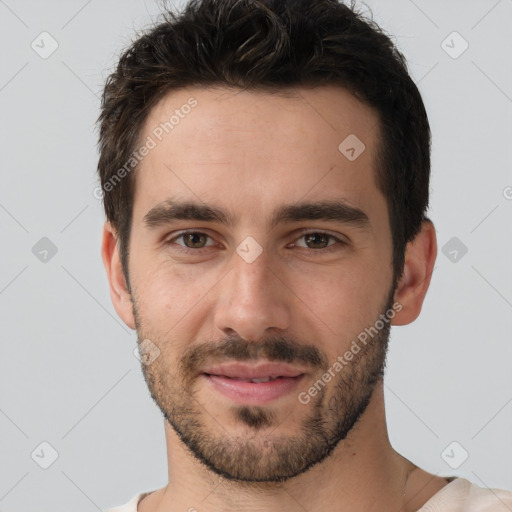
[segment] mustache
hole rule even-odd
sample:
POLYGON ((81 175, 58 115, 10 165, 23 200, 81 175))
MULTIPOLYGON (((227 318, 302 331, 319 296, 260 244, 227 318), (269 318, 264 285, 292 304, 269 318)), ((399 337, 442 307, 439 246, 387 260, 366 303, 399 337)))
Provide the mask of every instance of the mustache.
POLYGON ((207 362, 232 360, 239 361, 247 361, 263 359, 274 362, 299 363, 303 365, 326 370, 328 366, 327 357, 314 345, 302 345, 288 338, 275 336, 267 338, 260 342, 249 341, 237 336, 229 336, 216 342, 190 347, 180 361, 180 369, 184 376, 196 375, 207 362))

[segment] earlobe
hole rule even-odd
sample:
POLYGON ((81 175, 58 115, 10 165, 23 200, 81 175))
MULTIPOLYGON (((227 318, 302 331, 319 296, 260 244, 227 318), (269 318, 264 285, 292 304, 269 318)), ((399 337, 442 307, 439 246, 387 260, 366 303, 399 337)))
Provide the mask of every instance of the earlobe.
POLYGON ((400 304, 402 308, 395 316, 392 322, 393 325, 405 325, 411 323, 419 316, 430 282, 437 254, 437 248, 436 235, 434 226, 431 221, 426 220, 422 224, 421 230, 412 241, 407 244, 404 269, 395 291, 394 300, 400 304))
POLYGON ((111 300, 117 313, 128 327, 135 330, 135 323, 133 311, 133 306, 122 267, 116 233, 110 222, 106 222, 103 229, 101 253, 109 284, 111 300))

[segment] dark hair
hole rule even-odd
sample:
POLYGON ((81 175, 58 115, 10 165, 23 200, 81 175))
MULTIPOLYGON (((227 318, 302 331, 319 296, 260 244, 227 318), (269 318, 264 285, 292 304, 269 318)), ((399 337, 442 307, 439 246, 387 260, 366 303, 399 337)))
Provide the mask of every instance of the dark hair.
POLYGON ((376 110, 381 122, 376 182, 387 200, 393 243, 393 265, 395 284, 403 270, 406 244, 416 236, 424 220, 429 198, 430 152, 430 128, 421 95, 408 73, 405 59, 387 35, 371 20, 337 0, 191 0, 182 13, 164 12, 162 20, 141 36, 124 51, 115 70, 107 79, 101 104, 99 143, 100 156, 98 166, 106 215, 117 232, 124 273, 128 281, 128 252, 133 206, 134 178, 131 174, 113 183, 112 179, 126 163, 137 146, 144 123, 151 108, 170 91, 189 86, 222 86, 277 91, 297 86, 339 85, 376 110))

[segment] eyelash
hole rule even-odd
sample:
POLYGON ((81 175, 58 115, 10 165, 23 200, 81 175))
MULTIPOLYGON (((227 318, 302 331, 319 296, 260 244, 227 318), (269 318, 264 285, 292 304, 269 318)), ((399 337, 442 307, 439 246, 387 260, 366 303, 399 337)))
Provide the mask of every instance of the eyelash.
MULTIPOLYGON (((299 247, 302 249, 312 254, 324 254, 329 253, 335 250, 339 250, 340 246, 344 246, 348 245, 346 242, 335 236, 323 231, 304 231, 294 240, 296 241, 310 234, 323 235, 335 241, 335 243, 327 246, 328 247, 317 249, 312 249, 305 247, 299 247)), ((212 237, 206 233, 195 230, 186 230, 179 233, 166 241, 165 244, 168 245, 174 244, 175 241, 183 237, 188 234, 196 234, 205 235, 212 240, 212 237)), ((192 253, 196 254, 202 250, 213 246, 209 246, 195 249, 186 247, 186 246, 179 244, 175 244, 179 247, 179 251, 186 253, 192 253)))

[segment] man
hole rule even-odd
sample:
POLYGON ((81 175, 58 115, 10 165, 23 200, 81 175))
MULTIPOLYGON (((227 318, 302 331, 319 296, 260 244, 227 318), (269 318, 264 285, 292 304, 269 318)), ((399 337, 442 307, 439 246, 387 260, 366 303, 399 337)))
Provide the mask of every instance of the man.
POLYGON ((143 370, 151 395, 165 418, 169 481, 163 489, 137 495, 119 511, 160 512, 191 511, 377 511, 511 511, 512 492, 484 489, 458 477, 442 478, 423 471, 392 449, 387 434, 382 383, 390 326, 408 324, 418 317, 429 285, 437 250, 434 226, 426 216, 430 167, 430 129, 420 94, 408 74, 403 57, 377 26, 335 0, 199 0, 190 2, 181 15, 171 15, 131 45, 106 83, 100 118, 100 176, 107 219, 103 236, 102 253, 115 309, 126 324, 137 331, 143 370))

